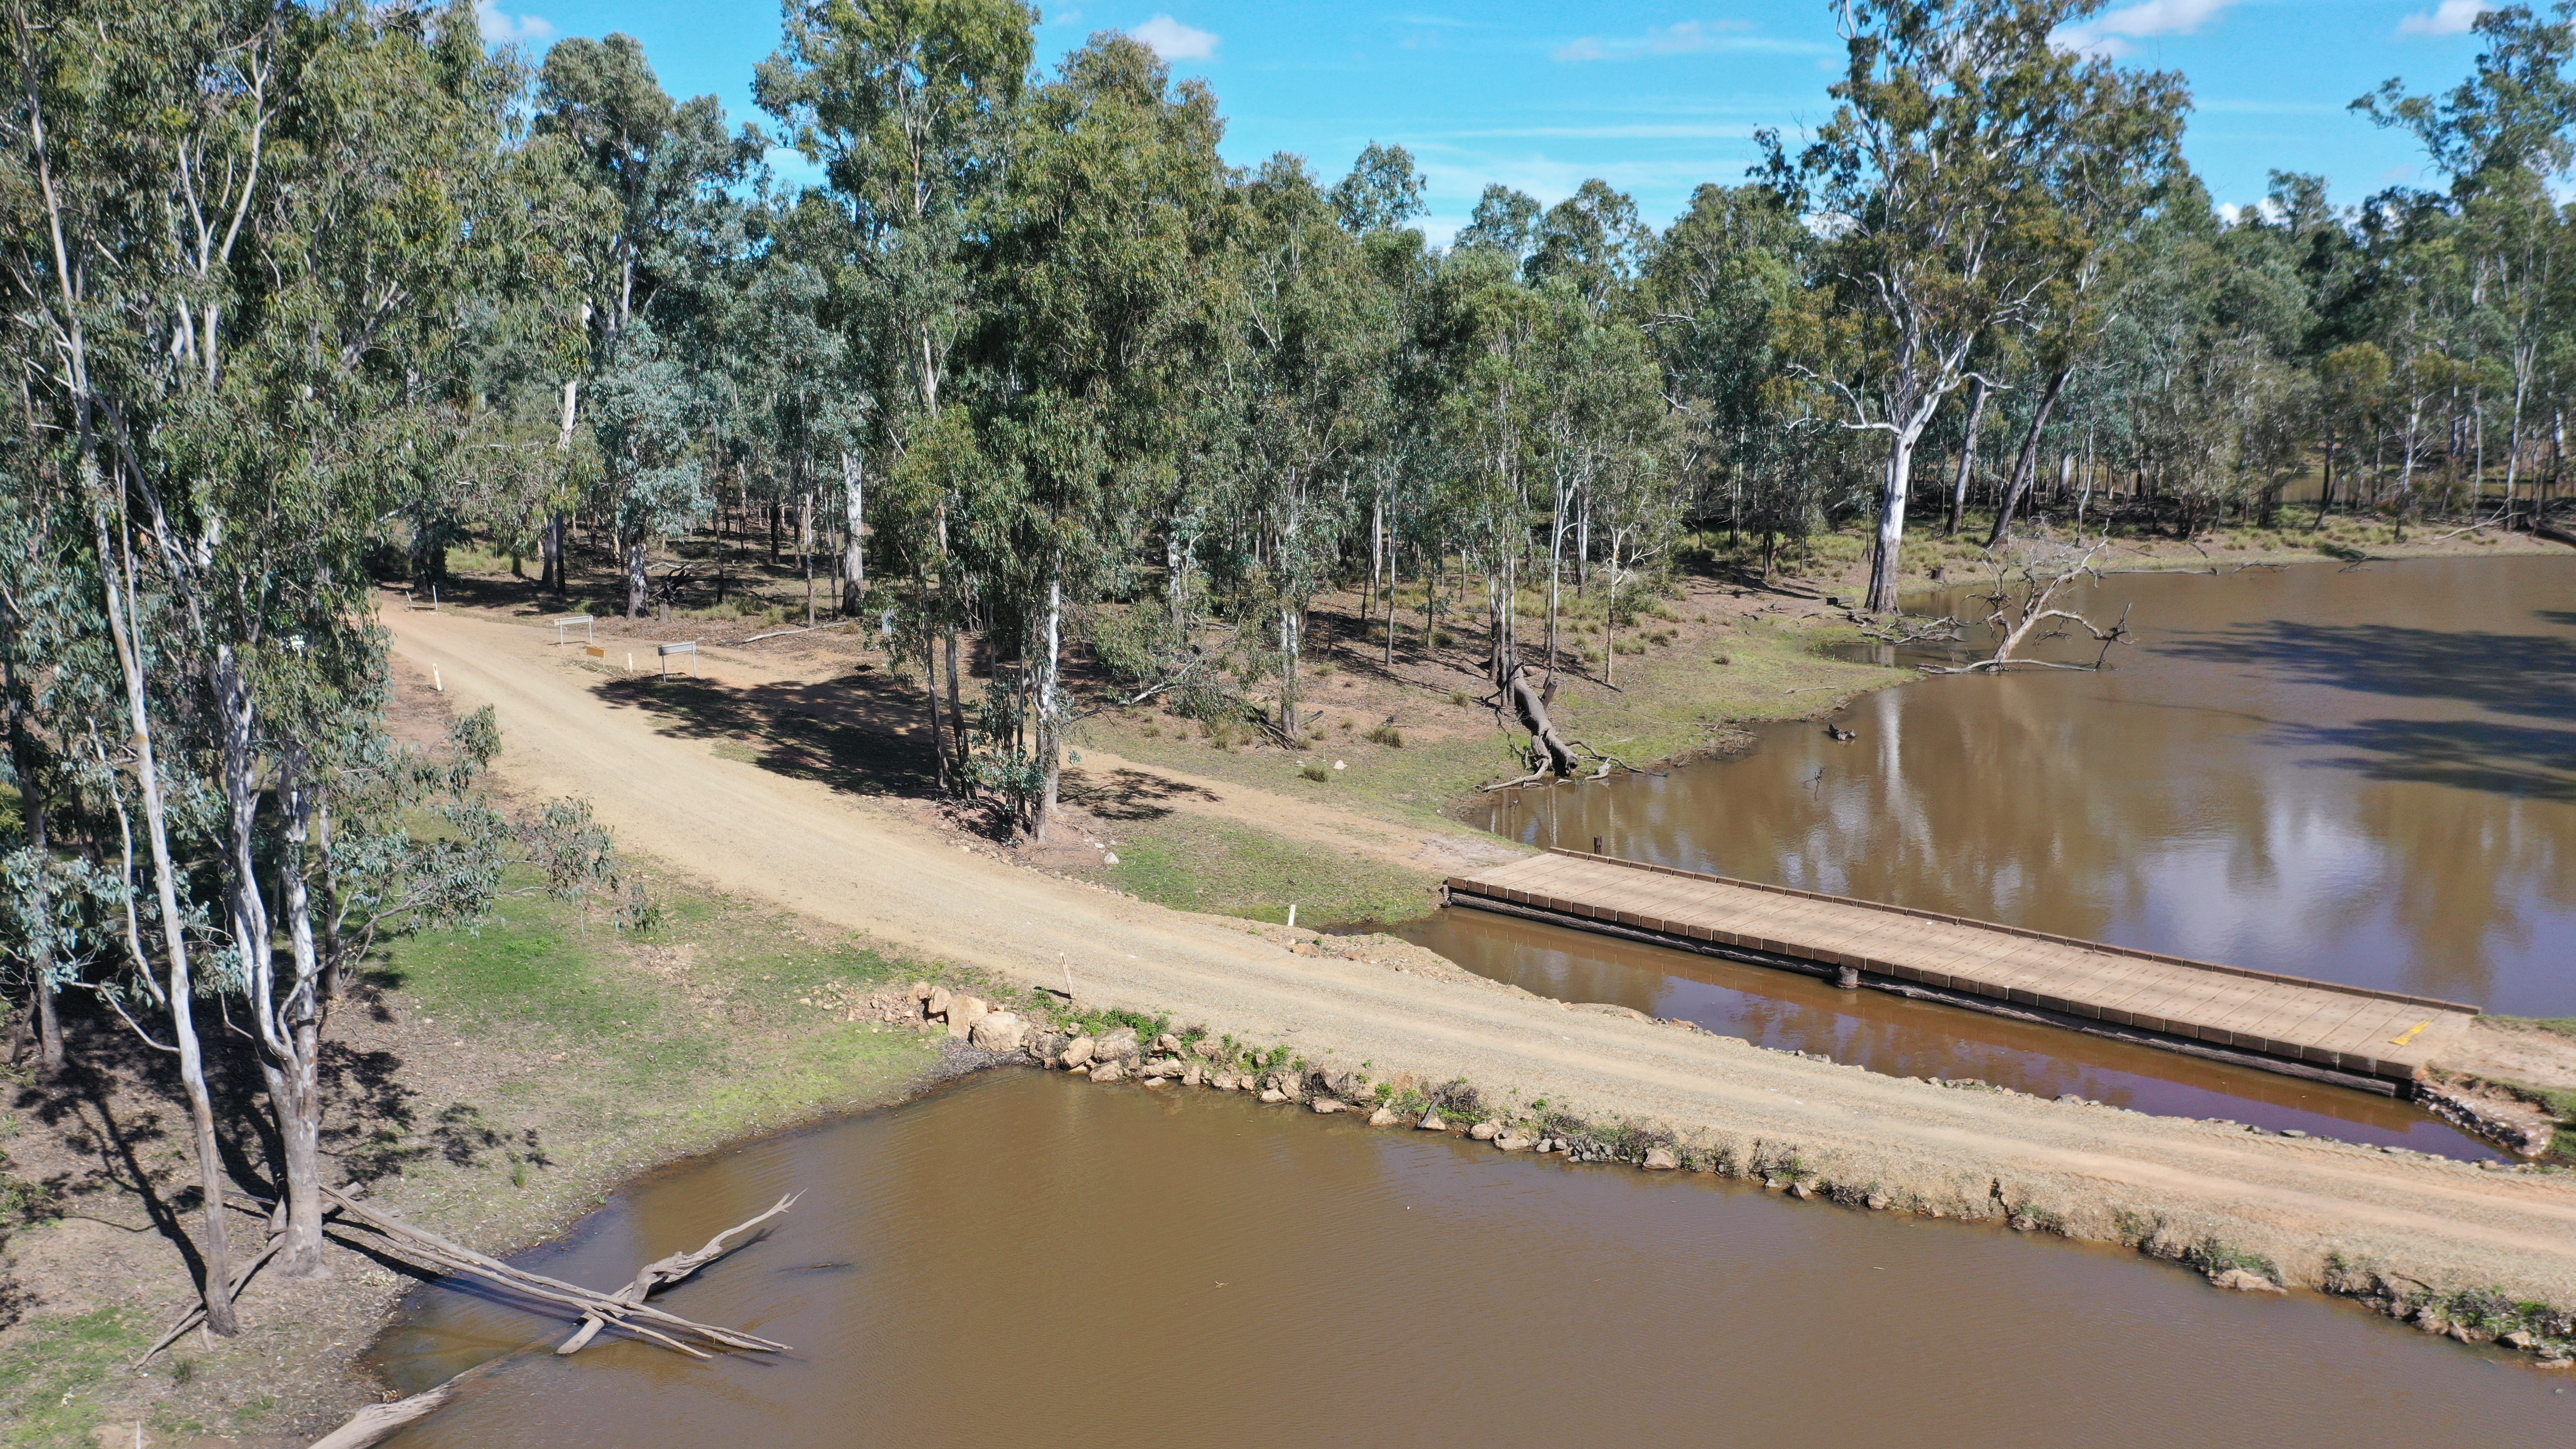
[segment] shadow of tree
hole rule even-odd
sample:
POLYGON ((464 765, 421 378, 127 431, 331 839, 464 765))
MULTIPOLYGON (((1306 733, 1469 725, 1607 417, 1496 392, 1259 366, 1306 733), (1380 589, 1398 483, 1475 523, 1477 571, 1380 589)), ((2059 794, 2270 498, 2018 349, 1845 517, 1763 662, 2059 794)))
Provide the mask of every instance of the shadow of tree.
POLYGON ((2312 746, 2348 752, 2338 757, 2310 762, 2317 766, 2351 771, 2371 780, 2430 783, 2557 803, 2576 803, 2576 732, 2481 721, 2442 721, 2374 719, 2336 727, 2290 726, 2291 738, 2312 746))
POLYGON ((937 790, 937 769, 922 695, 876 667, 864 664, 833 680, 734 689, 695 679, 645 676, 604 681, 593 692, 605 702, 640 709, 656 717, 666 733, 729 744, 762 769, 864 795, 928 796, 937 790))
MULTIPOLYGON (((2567 639, 2548 635, 2419 629, 2388 625, 2328 625, 2277 620, 2249 623, 2215 633, 2184 637, 2158 646, 2158 652, 2213 663, 2258 665, 2297 682, 2400 698, 2455 700, 2499 713, 2576 721, 2576 651, 2567 639)), ((2556 623, 2565 616, 2543 613, 2542 620, 2556 623)), ((2555 748, 2563 753, 2569 742, 2560 735, 2555 748)))
POLYGON ((1174 812, 1172 807, 1161 802, 1177 798, 1192 798, 1211 803, 1223 798, 1211 791, 1133 768, 1123 768, 1098 777, 1077 769, 1067 769, 1061 788, 1061 798, 1100 819, 1131 822, 1165 818, 1174 812))

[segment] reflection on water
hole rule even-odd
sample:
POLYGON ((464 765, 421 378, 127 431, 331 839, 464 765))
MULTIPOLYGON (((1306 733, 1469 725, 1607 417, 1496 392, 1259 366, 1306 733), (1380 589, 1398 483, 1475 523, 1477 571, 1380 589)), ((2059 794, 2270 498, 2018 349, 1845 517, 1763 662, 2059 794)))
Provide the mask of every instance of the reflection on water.
MULTIPOLYGON (((1753 756, 1590 786, 1519 792, 1488 807, 1485 824, 1525 841, 1586 846, 1597 835, 1614 854, 2282 972, 2460 1000, 2516 1015, 2576 1015, 2576 558, 2543 557, 2312 566, 2208 576, 2113 576, 2079 604, 2098 617, 2130 607, 2141 645, 2118 653, 2116 671, 1931 679, 1864 698, 1841 719, 1859 738, 1837 744, 1812 724, 1763 728, 1753 756)), ((1952 596, 1930 607, 1965 614, 1975 602, 1952 596)))
MULTIPOLYGON (((1185 1098, 1016 1072, 972 1082, 915 1105, 745 1147, 667 1172, 620 1196, 530 1266, 604 1287, 801 1187, 807 1195, 777 1232, 662 1299, 676 1312, 790 1341, 794 1355, 697 1363, 629 1342, 559 1360, 538 1350, 394 1444, 410 1449, 600 1446, 974 1446, 1144 1437, 1237 1446, 1798 1442, 1817 1445, 2140 1446, 2565 1442, 2576 1400, 2546 1376, 2305 1294, 2286 1299, 2211 1292, 2188 1273, 2104 1248, 1788 1201, 1702 1177, 1576 1167, 1195 1092, 1185 1098)), ((563 1326, 434 1290, 379 1350, 394 1381, 415 1388, 500 1351, 552 1343, 563 1326)))
MULTIPOLYGON (((1515 838, 1761 880, 2304 976, 2455 999, 2518 1015, 2576 1015, 2576 558, 2539 557, 2311 566, 2211 576, 2113 576, 2075 605, 2099 618, 2128 610, 2139 639, 2110 672, 1931 678, 1859 700, 1840 720, 1858 738, 1838 743, 1813 723, 1762 727, 1751 755, 1591 785, 1509 792, 1480 804, 1479 824, 1515 838)), ((2155 1111, 2226 1117, 2466 1155, 2484 1150, 2410 1109, 2293 1081, 1862 994, 1856 1001, 1796 979, 1454 910, 1402 929, 1465 966, 1553 995, 1612 1001, 1907 1074, 1979 1076, 2036 1091, 2074 1091, 2155 1111)), ((1916 607, 1972 616, 1978 601, 1955 593, 1916 607)))

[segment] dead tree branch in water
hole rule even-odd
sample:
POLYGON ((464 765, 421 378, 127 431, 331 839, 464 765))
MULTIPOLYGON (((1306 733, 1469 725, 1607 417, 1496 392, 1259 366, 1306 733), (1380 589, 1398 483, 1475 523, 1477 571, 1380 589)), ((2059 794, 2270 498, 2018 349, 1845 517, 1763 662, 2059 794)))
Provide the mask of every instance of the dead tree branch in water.
MULTIPOLYGON (((657 1288, 680 1281, 739 1246, 733 1242, 786 1212, 801 1194, 788 1194, 763 1213, 722 1232, 697 1251, 673 1254, 644 1267, 630 1285, 612 1295, 514 1268, 409 1223, 390 1213, 372 1210, 332 1189, 323 1189, 340 1216, 375 1231, 398 1254, 444 1271, 476 1277, 515 1295, 582 1310, 581 1325, 555 1352, 574 1354, 612 1322, 631 1333, 699 1359, 713 1356, 673 1336, 628 1320, 643 1318, 715 1345, 759 1351, 785 1351, 788 1345, 691 1321, 647 1306, 643 1299, 657 1288)), ((470 1368, 430 1388, 392 1402, 367 1406, 308 1449, 367 1449, 446 1404, 464 1384, 508 1361, 504 1356, 470 1368)))
MULTIPOLYGON (((615 1295, 618 1301, 631 1305, 641 1305, 652 1291, 689 1277, 706 1264, 724 1256, 732 1250, 728 1240, 744 1235, 786 1212, 798 1198, 795 1193, 784 1197, 766 1212, 718 1234, 697 1251, 670 1255, 644 1267, 630 1285, 615 1295)), ((588 1344, 609 1321, 597 1312, 585 1312, 580 1329, 555 1350, 558 1355, 570 1355, 588 1344)))
POLYGON ((1927 642, 1955 642, 1961 639, 1962 621, 1948 616, 1932 619, 1901 616, 1886 622, 1866 621, 1859 634, 1866 641, 1877 645, 1898 647, 1927 642))
POLYGON ((1982 622, 1997 630, 2002 640, 1991 657, 1963 666, 1922 665, 1928 674, 1994 673, 2022 667, 2097 673, 2103 667, 2112 646, 2130 641, 2125 606, 2119 622, 2106 630, 2081 613, 2053 606, 2059 593, 2079 579, 2101 579, 2093 561, 2108 540, 2098 540, 2089 546, 2042 544, 2007 555, 1987 554, 1994 581, 1993 592, 1982 596, 1993 608, 1982 622), (2028 658, 2019 652, 2031 640, 2068 637, 2070 628, 2040 629, 2053 620, 2083 628, 2102 648, 2089 665, 2028 658))
MULTIPOLYGON (((756 1351, 782 1352, 789 1346, 753 1335, 694 1322, 643 1303, 532 1273, 484 1255, 408 1222, 390 1212, 374 1209, 331 1188, 323 1191, 345 1218, 373 1230, 401 1255, 448 1272, 476 1277, 514 1294, 605 1318, 627 1331, 693 1357, 705 1358, 713 1356, 674 1335, 683 1335, 720 1347, 756 1351)), ((794 1200, 792 1196, 763 1216, 774 1215, 794 1200)))

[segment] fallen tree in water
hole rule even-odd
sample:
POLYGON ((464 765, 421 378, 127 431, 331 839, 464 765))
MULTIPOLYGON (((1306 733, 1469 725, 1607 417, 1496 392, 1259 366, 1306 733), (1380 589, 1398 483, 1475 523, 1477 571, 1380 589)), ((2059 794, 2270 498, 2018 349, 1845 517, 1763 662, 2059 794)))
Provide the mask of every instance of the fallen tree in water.
POLYGON ((1605 779, 1615 768, 1636 771, 1637 767, 1576 740, 1565 739, 1550 716, 1547 693, 1533 683, 1514 643, 1506 639, 1495 647, 1490 670, 1496 691, 1488 700, 1499 715, 1507 704, 1514 719, 1531 737, 1527 753, 1528 775, 1479 787, 1486 792, 1526 785, 1574 779, 1581 774, 1584 761, 1590 760, 1598 766, 1584 779, 1605 779))
POLYGON ((1981 596, 1992 608, 1981 622, 1997 631, 2001 639, 1991 657, 1961 666, 1923 665, 1925 674, 1990 673, 2022 668, 2099 672, 2113 646, 2130 641, 2125 606, 2119 621, 2106 630, 2082 613, 2055 606, 2059 593, 2080 579, 2101 579, 2093 561, 2109 540, 2099 538, 2089 545, 2043 544, 1987 557, 1993 580, 1992 591, 1981 596), (2033 641, 2069 637, 2071 628, 2041 629, 2052 621, 2082 628, 2102 647, 2091 663, 2072 663, 2027 657, 2021 651, 2033 641))
MULTIPOLYGON (((738 1331, 701 1324, 648 1305, 644 1300, 656 1289, 682 1280, 739 1246, 734 1241, 787 1212, 800 1194, 788 1194, 766 1211, 720 1233, 698 1250, 670 1255, 644 1267, 627 1287, 609 1294, 516 1268, 410 1223, 390 1211, 373 1209, 333 1189, 324 1189, 338 1218, 371 1229, 380 1239, 378 1246, 442 1273, 474 1277, 513 1296, 580 1311, 579 1327, 553 1351, 560 1356, 576 1353, 610 1325, 689 1356, 706 1360, 714 1355, 686 1339, 714 1347, 761 1352, 784 1352, 788 1345, 738 1331)), ((368 1406, 309 1449, 365 1449, 437 1410, 468 1382, 506 1360, 496 1358, 404 1399, 368 1406)))

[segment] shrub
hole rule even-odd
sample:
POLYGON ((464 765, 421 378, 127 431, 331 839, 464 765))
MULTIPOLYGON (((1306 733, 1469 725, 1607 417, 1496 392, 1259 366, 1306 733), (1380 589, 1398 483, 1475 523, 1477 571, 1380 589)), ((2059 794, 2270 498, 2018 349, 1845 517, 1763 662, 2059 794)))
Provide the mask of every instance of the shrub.
POLYGON ((1329 781, 1331 777, 1331 770, 1318 761, 1304 765, 1298 773, 1306 779, 1320 783, 1329 781))
POLYGON ((1399 730, 1392 725, 1382 724, 1368 731, 1365 738, 1370 741, 1391 748, 1403 748, 1403 738, 1399 730))

